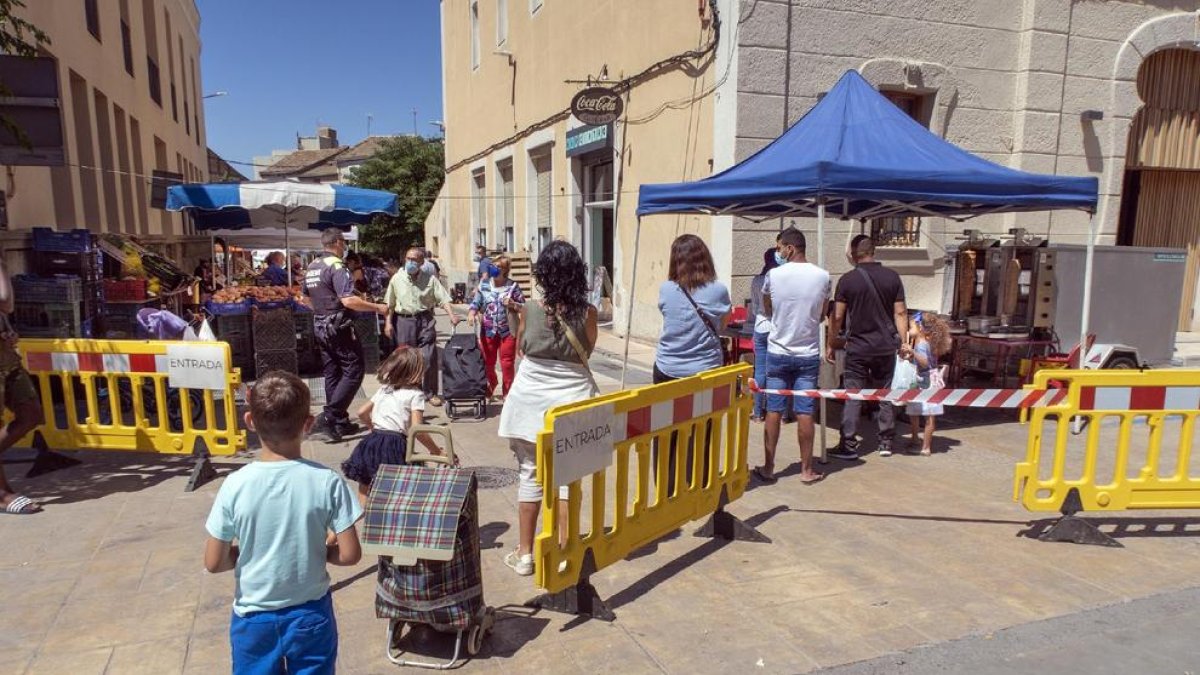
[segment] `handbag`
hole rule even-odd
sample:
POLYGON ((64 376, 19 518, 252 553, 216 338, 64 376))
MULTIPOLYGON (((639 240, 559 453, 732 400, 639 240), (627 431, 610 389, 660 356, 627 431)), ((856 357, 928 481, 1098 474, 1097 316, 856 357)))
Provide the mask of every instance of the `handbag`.
POLYGON ((681 292, 693 307, 697 315, 708 330, 710 335, 716 340, 718 347, 722 353, 722 360, 723 364, 728 365, 732 363, 731 354, 725 348, 725 343, 716 329, 687 290, 677 284, 681 292))

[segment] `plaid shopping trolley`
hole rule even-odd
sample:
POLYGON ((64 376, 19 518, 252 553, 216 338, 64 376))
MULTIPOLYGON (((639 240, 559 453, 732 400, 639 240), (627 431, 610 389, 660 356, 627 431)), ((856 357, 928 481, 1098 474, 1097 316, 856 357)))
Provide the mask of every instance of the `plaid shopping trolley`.
MULTIPOLYGON (((465 636, 468 655, 476 655, 494 624, 494 610, 484 605, 478 527, 477 482, 473 472, 448 466, 382 465, 372 483, 363 525, 363 552, 379 555, 375 607, 377 617, 389 619, 387 656, 395 664, 447 668, 456 665, 465 636), (441 632, 457 633, 453 658, 446 664, 417 663, 403 659, 404 628, 408 624, 425 624, 441 632)), ((413 441, 422 428, 414 428, 409 436, 409 461, 453 464, 453 453, 447 442, 447 457, 413 456, 413 441)), ((442 429, 433 432, 449 437, 442 429)))

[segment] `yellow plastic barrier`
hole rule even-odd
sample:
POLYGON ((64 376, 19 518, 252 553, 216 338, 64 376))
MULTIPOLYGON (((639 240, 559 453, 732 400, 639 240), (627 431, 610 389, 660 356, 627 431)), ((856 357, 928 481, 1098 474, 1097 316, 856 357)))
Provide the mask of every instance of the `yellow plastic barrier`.
POLYGON ((26 367, 39 392, 45 423, 21 441, 42 450, 57 449, 149 452, 194 455, 198 461, 189 489, 212 474, 207 455, 231 455, 246 447, 246 431, 239 429, 234 392, 241 382, 240 372, 232 368, 228 343, 69 339, 22 339, 18 345, 26 367), (189 386, 169 386, 173 378, 189 386))
MULTIPOLYGON (((570 588, 595 595, 586 578, 693 520, 714 514, 713 527, 717 536, 769 541, 722 510, 724 505, 742 496, 748 482, 747 447, 752 400, 748 387, 751 368, 742 363, 681 380, 609 394, 551 409, 537 444, 538 478, 545 488, 542 509, 543 527, 535 542, 535 583, 554 595, 570 588), (556 461, 566 466, 565 456, 591 444, 589 458, 603 467, 570 483, 565 533, 557 516, 556 461), (676 432, 675 494, 667 495, 670 437, 676 432), (590 486, 590 532, 582 532, 584 485, 590 486), (690 444, 695 444, 691 467, 686 467, 690 444), (655 441, 659 449, 656 465, 653 460, 655 441)), ((578 597, 582 611, 540 602, 548 607, 612 618, 602 603, 591 606, 578 597)))
POLYGON ((1200 477, 1190 470, 1197 417, 1200 413, 1200 370, 1064 370, 1038 372, 1029 388, 1046 389, 1052 381, 1067 387, 1068 395, 1059 404, 1029 410, 1029 430, 1026 459, 1015 467, 1014 498, 1031 511, 1060 511, 1067 517, 1079 511, 1115 511, 1131 509, 1200 509, 1200 477))

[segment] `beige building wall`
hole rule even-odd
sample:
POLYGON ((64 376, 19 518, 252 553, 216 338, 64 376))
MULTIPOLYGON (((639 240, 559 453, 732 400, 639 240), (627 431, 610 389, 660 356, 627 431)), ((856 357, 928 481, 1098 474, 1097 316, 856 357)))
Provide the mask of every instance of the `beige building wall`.
MULTIPOLYGON (((931 99, 930 129, 968 151, 1003 165, 1040 173, 1098 177, 1101 198, 1095 220, 1101 243, 1115 243, 1129 124, 1141 104, 1135 85, 1137 70, 1145 56, 1163 48, 1198 48, 1200 0, 924 0, 920 1, 866 0, 850 3, 829 0, 791 0, 769 0, 744 5, 738 37, 737 160, 759 150, 807 112, 846 70, 855 69, 880 89, 924 95, 931 99), (1101 111, 1103 120, 1088 119, 1084 111, 1101 111)), ((911 306, 935 309, 943 306, 944 251, 955 248, 964 227, 1003 235, 1011 228, 1025 228, 1056 243, 1083 244, 1093 220, 1081 210, 988 216, 962 223, 940 218, 923 218, 919 247, 881 250, 881 259, 903 272, 911 306)), ((749 279, 760 267, 762 249, 773 244, 778 219, 757 225, 740 221, 736 226, 734 266, 734 298, 748 296, 749 279)), ((856 222, 830 222, 826 259, 835 276, 849 269, 841 253, 848 230, 860 228, 856 222)), ((796 224, 812 234, 814 219, 796 219, 796 224)))
MULTIPOLYGON (((465 281, 481 226, 486 232, 489 249, 506 244, 499 224, 505 218, 503 200, 499 199, 500 175, 511 162, 515 250, 538 253, 536 164, 548 157, 551 168, 551 236, 584 245, 581 162, 566 157, 567 132, 582 125, 565 113, 574 94, 586 85, 577 81, 606 74, 609 87, 639 73, 658 61, 709 45, 713 33, 710 14, 698 15, 697 3, 674 0, 481 0, 442 0, 444 110, 446 129, 447 182, 427 221, 426 238, 445 263, 453 281, 465 281), (484 178, 483 200, 473 199, 473 183, 478 174, 484 178), (478 11, 478 47, 472 48, 472 13, 478 11), (507 32, 497 26, 498 10, 506 8, 507 32)), ((723 68, 711 49, 707 55, 646 77, 628 89, 624 121, 616 123, 613 135, 617 185, 613 291, 615 328, 623 333, 633 280, 637 190, 642 183, 684 181, 710 175, 713 157, 713 90, 723 68)), ((670 241, 679 233, 694 232, 711 241, 709 218, 660 216, 644 221, 638 255, 633 323, 636 335, 657 335, 661 321, 657 306, 657 287, 665 279, 670 241)), ((730 252, 713 250, 718 261, 728 261, 730 252)))
POLYGON ((193 239, 190 223, 183 215, 150 208, 150 175, 155 169, 181 173, 188 182, 207 181, 207 157, 200 71, 199 13, 194 0, 98 0, 98 38, 89 29, 85 2, 28 2, 20 14, 47 33, 52 41, 44 51, 57 59, 67 167, 8 167, 4 188, 7 195, 9 230, 4 236, 8 249, 19 252, 29 228, 40 226, 133 234, 150 243, 161 243, 171 255, 184 258, 182 245, 193 239), (151 94, 150 61, 156 63, 160 85, 157 102, 151 94), (123 23, 127 27, 132 75, 126 70, 123 23))

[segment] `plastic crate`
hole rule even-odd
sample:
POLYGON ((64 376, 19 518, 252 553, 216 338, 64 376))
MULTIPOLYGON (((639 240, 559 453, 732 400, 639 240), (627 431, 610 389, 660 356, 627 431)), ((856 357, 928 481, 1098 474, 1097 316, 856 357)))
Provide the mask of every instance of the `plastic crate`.
POLYGON ((75 229, 63 232, 58 232, 50 228, 40 227, 35 227, 32 231, 33 250, 48 252, 87 252, 95 249, 96 244, 90 231, 83 229, 75 229))
POLYGON ((256 351, 288 350, 295 352, 297 345, 297 337, 293 312, 290 308, 267 310, 255 310, 253 314, 253 330, 254 342, 256 351))
POLYGON ((31 255, 33 272, 39 276, 70 275, 79 277, 87 281, 98 281, 101 276, 101 261, 99 252, 74 252, 34 251, 31 255))
POLYGON ((217 317, 226 316, 249 315, 252 307, 252 303, 248 301, 233 303, 217 303, 212 301, 205 303, 205 310, 211 315, 217 317))
POLYGON ((104 279, 103 284, 104 296, 110 301, 140 301, 147 299, 147 281, 142 279, 116 280, 104 279))
POLYGON ((244 314, 240 315, 218 315, 213 317, 211 324, 214 332, 218 338, 222 339, 233 336, 242 336, 251 337, 251 323, 249 314, 244 314))
POLYGON ((136 339, 138 332, 138 326, 135 315, 115 315, 106 313, 102 318, 104 330, 102 335, 109 339, 136 339))
POLYGON ((80 313, 80 303, 40 303, 18 302, 14 305, 13 319, 17 333, 32 336, 82 337, 83 319, 80 313))
POLYGON ((18 302, 41 303, 63 303, 80 302, 83 298, 83 282, 77 277, 38 277, 27 275, 18 275, 13 280, 14 299, 18 302))
POLYGON ((295 349, 277 350, 256 351, 254 362, 256 376, 277 370, 298 374, 298 358, 295 349))

